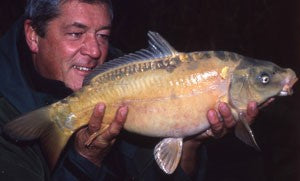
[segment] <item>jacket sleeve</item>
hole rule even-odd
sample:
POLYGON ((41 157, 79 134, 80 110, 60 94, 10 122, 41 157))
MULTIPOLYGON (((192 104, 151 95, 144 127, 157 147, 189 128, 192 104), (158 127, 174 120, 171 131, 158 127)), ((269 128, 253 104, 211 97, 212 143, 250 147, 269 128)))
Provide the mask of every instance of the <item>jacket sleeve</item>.
MULTIPOLYGON (((142 145, 132 144, 132 142, 128 142, 124 140, 119 140, 119 144, 115 146, 118 146, 113 150, 118 150, 120 156, 121 156, 119 165, 125 165, 121 171, 116 171, 119 175, 123 175, 123 178, 127 178, 129 180, 142 180, 146 181, 155 180, 168 180, 181 181, 185 180, 186 181, 195 180, 199 181, 204 180, 206 168, 207 159, 206 148, 203 144, 197 151, 199 156, 199 162, 197 162, 195 174, 191 177, 186 174, 181 167, 178 167, 173 174, 169 175, 165 174, 159 167, 156 162, 153 155, 153 147, 148 145, 148 147, 142 145)), ((137 139, 139 137, 134 137, 137 139)))
POLYGON ((25 180, 23 179, 34 181, 45 181, 50 180, 50 174, 48 168, 44 159, 41 152, 39 145, 35 142, 30 142, 27 144, 23 144, 14 142, 6 138, 6 137, 2 132, 2 127, 8 122, 16 117, 20 114, 9 102, 0 95, 0 180, 8 180, 12 181, 15 180, 25 180))
POLYGON ((181 180, 191 181, 195 180, 196 181, 200 181, 205 180, 205 176, 207 160, 207 151, 205 146, 203 144, 198 150, 198 154, 200 158, 199 161, 196 166, 196 170, 194 174, 195 175, 189 176, 185 173, 181 167, 178 167, 178 168, 175 172, 173 176, 174 179, 172 180, 177 181, 183 181, 181 180))
POLYGON ((111 171, 105 166, 104 162, 100 168, 85 158, 78 154, 73 146, 70 146, 64 158, 62 158, 54 172, 52 176, 52 180, 57 181, 66 180, 70 181, 87 180, 98 180, 96 181, 106 180, 111 177, 113 176, 112 171, 111 171))

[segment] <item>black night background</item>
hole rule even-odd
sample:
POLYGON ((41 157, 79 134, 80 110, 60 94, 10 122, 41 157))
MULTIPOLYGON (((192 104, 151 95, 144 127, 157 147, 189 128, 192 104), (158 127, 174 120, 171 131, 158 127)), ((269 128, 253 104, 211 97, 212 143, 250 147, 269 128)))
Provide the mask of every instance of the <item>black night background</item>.
MULTIPOLYGON (((176 50, 181 51, 220 50, 231 51, 254 58, 272 61, 283 67, 288 67, 293 69, 300 77, 300 3, 295 0, 168 0, 112 0, 114 8, 114 19, 111 40, 112 45, 127 53, 147 47, 147 30, 158 31, 176 50)), ((207 170, 207 181, 263 181, 267 180, 290 181, 299 180, 300 160, 300 82, 295 85, 293 96, 279 98, 266 108, 262 110, 252 127, 262 151, 258 152, 241 142, 231 133, 221 139, 207 142, 209 160, 207 170)), ((0 8, 0 35, 2 35, 22 13, 26 0, 2 0, 0 8)))

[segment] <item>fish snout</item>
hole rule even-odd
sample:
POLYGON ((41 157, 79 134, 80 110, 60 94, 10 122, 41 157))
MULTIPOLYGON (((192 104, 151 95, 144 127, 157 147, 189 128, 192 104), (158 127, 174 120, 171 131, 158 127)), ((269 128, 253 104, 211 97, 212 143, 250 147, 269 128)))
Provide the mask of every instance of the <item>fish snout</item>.
POLYGON ((292 69, 287 69, 287 76, 282 82, 283 87, 279 94, 279 96, 286 96, 291 95, 293 94, 293 90, 292 88, 294 84, 298 81, 298 79, 295 73, 292 69))

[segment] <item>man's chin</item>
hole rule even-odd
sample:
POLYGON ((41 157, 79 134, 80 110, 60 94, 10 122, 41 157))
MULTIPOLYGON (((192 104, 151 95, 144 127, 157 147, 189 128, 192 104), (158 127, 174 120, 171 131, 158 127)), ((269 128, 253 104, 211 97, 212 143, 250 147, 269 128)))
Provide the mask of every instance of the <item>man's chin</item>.
POLYGON ((81 77, 76 76, 78 78, 75 78, 75 76, 73 77, 72 78, 73 80, 65 82, 66 87, 70 88, 71 90, 75 91, 79 90, 82 86, 84 77, 79 76, 81 77))
POLYGON ((65 82, 64 80, 66 86, 74 91, 75 91, 79 90, 82 86, 83 85, 83 81, 85 78, 90 72, 84 71, 86 72, 82 71, 76 70, 73 69, 71 73, 70 71, 65 80, 65 82))

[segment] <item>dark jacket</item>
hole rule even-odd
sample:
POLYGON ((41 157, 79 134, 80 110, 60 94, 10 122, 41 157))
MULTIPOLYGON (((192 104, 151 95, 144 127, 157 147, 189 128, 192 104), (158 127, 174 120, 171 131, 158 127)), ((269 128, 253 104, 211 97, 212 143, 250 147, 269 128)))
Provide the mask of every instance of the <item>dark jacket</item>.
MULTIPOLYGON (((119 139, 113 147, 100 168, 96 166, 81 156, 73 149, 72 138, 66 148, 54 173, 50 174, 46 162, 43 157, 37 141, 16 143, 8 139, 0 131, 0 180, 51 180, 91 180, 182 180, 189 179, 179 167, 172 176, 168 176, 160 170, 154 160, 153 153, 153 148, 158 140, 134 135, 126 132, 122 132, 119 139)), ((38 108, 52 103, 70 94, 72 91, 65 87, 62 82, 52 80, 48 80, 38 75, 35 71, 32 64, 28 48, 24 39, 23 24, 22 18, 0 39, 0 76, 1 80, 0 95, 0 126, 20 115, 38 108)), ((195 177, 198 181, 203 178, 205 169, 206 155, 205 147, 198 150, 202 161, 198 165, 199 171, 195 177)))

